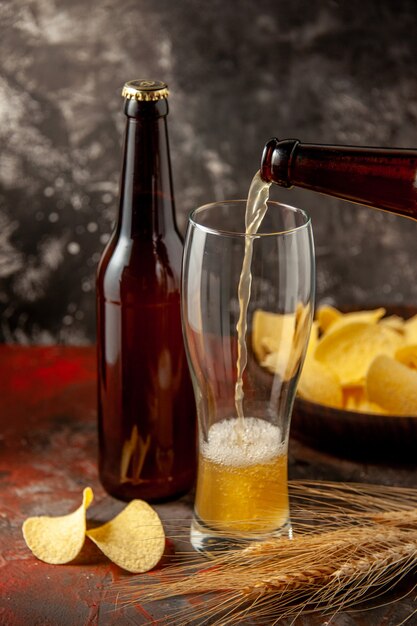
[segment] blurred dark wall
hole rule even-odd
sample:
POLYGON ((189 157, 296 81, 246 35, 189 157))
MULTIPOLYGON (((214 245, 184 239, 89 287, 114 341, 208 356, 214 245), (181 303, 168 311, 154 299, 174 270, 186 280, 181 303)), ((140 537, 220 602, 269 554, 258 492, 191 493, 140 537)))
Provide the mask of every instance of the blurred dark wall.
MULTIPOLYGON (((0 4, 0 275, 1 341, 86 343, 95 340, 94 281, 95 268, 116 213, 121 144, 124 125, 120 89, 126 79, 142 78, 164 79, 170 86, 170 134, 179 225, 184 230, 188 210, 209 200, 244 196, 259 163, 262 147, 269 136, 296 137, 303 141, 409 147, 417 147, 417 6, 415 1, 255 0, 209 0, 119 0, 111 2, 95 0, 4 0, 0 4)), ((318 256, 318 298, 336 302, 417 302, 417 223, 306 192, 275 189, 272 197, 304 207, 312 213, 318 256)))

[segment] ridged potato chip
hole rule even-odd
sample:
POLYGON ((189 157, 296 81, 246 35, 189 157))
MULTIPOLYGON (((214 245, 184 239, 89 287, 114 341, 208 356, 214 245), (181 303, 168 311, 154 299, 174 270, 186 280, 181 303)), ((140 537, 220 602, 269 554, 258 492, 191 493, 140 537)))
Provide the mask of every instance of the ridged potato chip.
POLYGON ((302 356, 306 350, 306 346, 308 346, 312 323, 311 308, 310 303, 305 306, 301 303, 298 303, 296 311, 296 321, 292 352, 291 365, 287 372, 287 378, 292 377, 295 373, 296 368, 298 367, 302 356))
POLYGON ((365 388, 361 385, 362 386, 351 387, 347 387, 343 388, 343 407, 347 410, 358 411, 358 407, 366 400, 365 388))
POLYGON ((412 345, 407 345, 403 347, 396 351, 395 356, 396 360, 413 369, 417 369, 417 344, 412 345))
POLYGON ((319 341, 319 326, 317 320, 312 322, 312 324, 306 354, 305 359, 314 358, 315 351, 319 341))
POLYGON ((321 404, 341 408, 343 399, 342 388, 338 376, 328 367, 313 358, 306 360, 298 384, 298 394, 304 399, 321 404))
POLYGON ((262 366, 270 372, 279 376, 284 380, 288 380, 295 375, 300 364, 301 358, 308 340, 308 336, 311 323, 311 310, 310 305, 305 306, 299 303, 294 314, 277 314, 259 310, 255 311, 253 320, 252 345, 255 355, 262 366))
POLYGON ((396 415, 417 416, 417 371, 411 369, 392 358, 385 355, 380 355, 373 360, 367 373, 366 382, 366 389, 369 400, 378 404, 384 409, 390 413, 396 415))
POLYGON ((360 402, 355 410, 362 413, 387 414, 387 410, 383 409, 380 405, 374 402, 367 400, 362 401, 364 402, 360 402))
POLYGON ((404 319, 397 315, 392 315, 381 319, 379 323, 384 326, 387 326, 398 332, 402 334, 404 334, 404 328, 405 324, 404 319))
POLYGON ((158 514, 146 502, 139 500, 133 500, 112 520, 99 527, 87 531, 87 535, 100 549, 108 558, 120 567, 132 573, 144 573, 156 566, 163 554, 165 546, 165 533, 158 514))
POLYGON ((329 367, 339 378, 342 386, 357 386, 363 384, 370 364, 377 355, 382 354, 393 356, 398 348, 402 345, 402 340, 398 333, 389 328, 364 322, 357 321, 342 325, 336 330, 332 330, 321 339, 315 351, 315 358, 329 367))
POLYGON ((287 351, 291 348, 296 326, 296 318, 295 314, 277 314, 257 309, 253 315, 252 332, 252 346, 255 356, 261 364, 268 354, 282 348, 287 351))
POLYGON ((417 344, 417 314, 406 321, 404 325, 404 331, 406 339, 406 344, 417 344))
POLYGON ((86 511, 94 498, 91 487, 86 487, 83 492, 83 500, 81 506, 74 512, 64 516, 54 517, 46 516, 32 517, 25 520, 22 529, 25 542, 34 555, 39 559, 50 564, 64 564, 73 561, 80 553, 85 540, 86 528, 86 511))
POLYGON ((323 305, 318 308, 316 317, 319 327, 322 332, 326 332, 334 322, 335 322, 343 316, 341 312, 334 307, 329 305, 323 305))
POLYGON ((332 323, 327 330, 326 335, 339 331, 342 328, 349 325, 358 323, 375 324, 383 317, 386 312, 384 308, 378 308, 378 309, 366 311, 355 311, 344 314, 340 314, 339 318, 332 323))
POLYGON ((276 351, 272 351, 267 354, 261 363, 262 367, 268 370, 270 373, 278 375, 285 380, 289 362, 291 350, 291 343, 287 343, 284 349, 282 344, 276 351))

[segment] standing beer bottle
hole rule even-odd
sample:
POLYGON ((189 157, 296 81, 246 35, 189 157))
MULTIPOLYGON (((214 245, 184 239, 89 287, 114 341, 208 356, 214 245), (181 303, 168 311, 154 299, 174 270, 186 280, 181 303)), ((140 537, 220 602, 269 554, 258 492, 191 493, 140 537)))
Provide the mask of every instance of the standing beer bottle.
POLYGON ((273 182, 284 187, 296 186, 316 191, 343 199, 417 219, 417 149, 370 148, 366 147, 311 144, 304 144, 295 139, 280 140, 273 138, 265 145, 261 165, 261 177, 267 182, 273 182))
POLYGON ((120 189, 120 207, 115 229, 99 263, 97 279, 99 471, 102 484, 109 494, 126 501, 136 498, 152 501, 162 501, 179 496, 191 488, 195 474, 195 404, 183 344, 180 311, 180 271, 182 255, 182 242, 176 226, 167 128, 168 94, 167 86, 160 81, 135 80, 125 84, 122 94, 125 99, 124 109, 127 119, 120 189))

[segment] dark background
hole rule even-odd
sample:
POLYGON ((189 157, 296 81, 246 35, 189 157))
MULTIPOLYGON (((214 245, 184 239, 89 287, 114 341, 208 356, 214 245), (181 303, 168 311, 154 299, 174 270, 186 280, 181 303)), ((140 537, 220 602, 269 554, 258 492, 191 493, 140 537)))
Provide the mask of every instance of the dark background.
MULTIPOLYGON (((28 343, 90 343, 95 335, 94 273, 102 249, 108 238, 116 212, 121 144, 124 126, 120 89, 125 81, 134 78, 164 79, 170 86, 170 137, 179 226, 184 232, 187 213, 196 206, 210 200, 246 196, 250 180, 258 167, 263 145, 270 136, 296 137, 303 141, 407 147, 417 147, 417 5, 415 1, 223 0, 19 0, 0 2, 0 294, 1 320, 0 341, 28 343)), ((417 304, 417 223, 307 192, 275 189, 272 197, 305 208, 312 213, 317 249, 319 300, 363 304, 404 302, 417 304)))

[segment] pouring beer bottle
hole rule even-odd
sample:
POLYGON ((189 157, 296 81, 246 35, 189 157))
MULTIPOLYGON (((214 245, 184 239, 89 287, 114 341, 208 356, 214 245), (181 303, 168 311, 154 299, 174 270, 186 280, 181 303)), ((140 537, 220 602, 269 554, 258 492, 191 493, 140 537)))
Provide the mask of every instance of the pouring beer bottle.
POLYGON ((264 147, 261 165, 261 177, 267 182, 272 182, 284 187, 297 186, 405 216, 417 220, 417 150, 411 149, 375 148, 301 143, 294 139, 280 140, 272 137, 264 147))
POLYGON ((120 187, 120 204, 115 229, 102 255, 97 274, 98 419, 99 433, 99 470, 101 482, 108 493, 126 502, 137 497, 152 502, 173 499, 191 489, 195 475, 195 403, 183 344, 180 311, 180 270, 182 255, 182 242, 176 226, 167 128, 168 88, 163 82, 149 80, 135 80, 125 84, 122 93, 127 120, 120 187))

